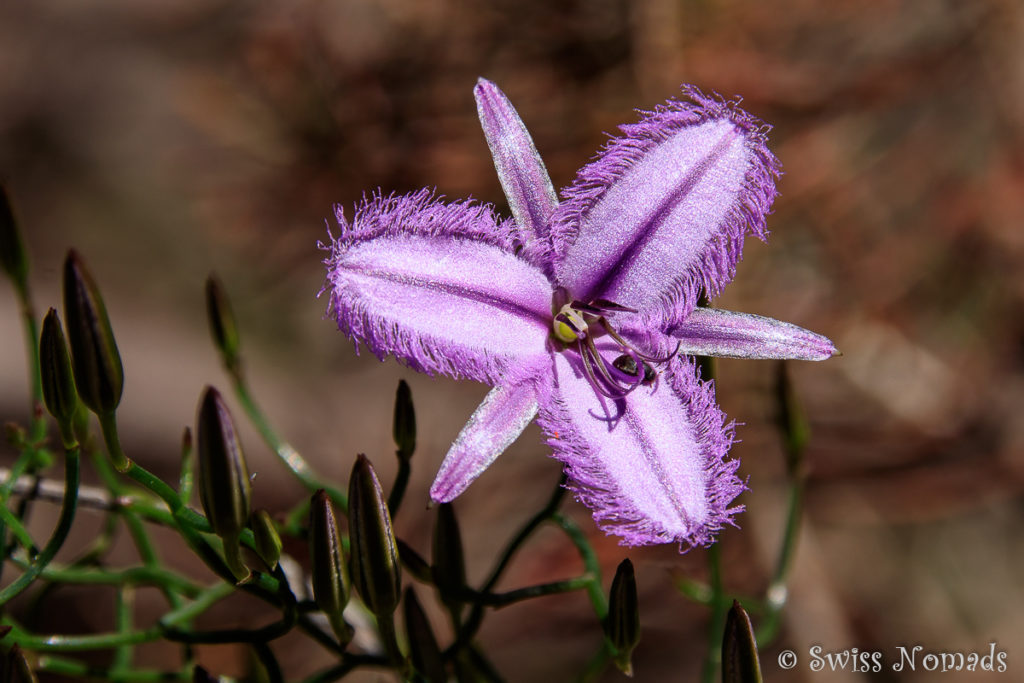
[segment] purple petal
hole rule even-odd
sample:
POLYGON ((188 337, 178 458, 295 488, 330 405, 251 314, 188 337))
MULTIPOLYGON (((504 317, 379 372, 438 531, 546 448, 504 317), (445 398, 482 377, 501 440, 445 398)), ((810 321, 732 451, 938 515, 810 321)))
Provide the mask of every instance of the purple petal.
POLYGON ((558 202, 550 177, 529 133, 518 114, 502 91, 493 82, 480 78, 474 89, 480 121, 488 143, 501 184, 509 203, 515 222, 519 229, 517 236, 525 247, 524 256, 533 263, 546 268, 550 261, 550 247, 547 240, 548 222, 558 202))
POLYGON ((836 348, 829 339, 793 324, 761 316, 718 309, 698 307, 694 309, 686 319, 670 330, 669 334, 681 341, 680 352, 689 355, 696 355, 754 359, 787 359, 820 361, 835 356, 836 348))
POLYGON ((550 316, 551 286, 543 272, 511 253, 510 242, 488 207, 462 202, 447 204, 435 201, 428 190, 405 197, 375 197, 363 202, 350 226, 338 211, 342 235, 331 243, 326 287, 330 290, 329 312, 337 318, 340 329, 381 358, 391 353, 413 368, 432 374, 437 372, 495 383, 508 375, 535 364, 545 356, 550 316))
POLYGON ((708 97, 691 87, 683 91, 693 102, 671 102, 643 115, 638 123, 621 127, 624 136, 610 140, 596 159, 581 170, 572 186, 563 192, 563 199, 552 219, 556 279, 578 299, 604 298, 647 313, 651 325, 659 327, 681 321, 695 306, 701 288, 714 295, 732 278, 747 232, 765 238, 765 217, 776 194, 774 182, 779 173, 778 161, 766 146, 763 124, 730 102, 708 97))
POLYGON ((491 390, 458 435, 445 458, 430 490, 431 499, 440 503, 449 502, 462 493, 521 433, 537 414, 537 392, 533 381, 525 381, 512 385, 498 385, 491 390))
POLYGON ((578 357, 557 353, 555 365, 557 386, 552 396, 542 399, 538 422, 549 436, 555 457, 564 462, 576 497, 593 510, 594 519, 604 531, 621 536, 624 546, 677 542, 682 549, 711 543, 716 532, 743 508, 729 505, 745 487, 735 475, 739 462, 724 459, 732 440, 732 429, 715 403, 712 385, 698 381, 692 362, 673 359, 653 387, 642 386, 617 402, 598 396, 580 373, 578 357))

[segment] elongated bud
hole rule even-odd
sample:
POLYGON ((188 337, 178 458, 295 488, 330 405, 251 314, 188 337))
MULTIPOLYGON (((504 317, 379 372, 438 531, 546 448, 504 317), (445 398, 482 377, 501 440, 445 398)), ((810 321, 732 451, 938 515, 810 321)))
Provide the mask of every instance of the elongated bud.
POLYGON ((231 570, 240 581, 250 574, 241 563, 239 537, 249 518, 250 479, 240 442, 228 409, 216 389, 207 386, 201 399, 197 421, 197 437, 200 497, 203 508, 214 531, 224 542, 225 558, 231 570))
POLYGON ((433 537, 432 575, 436 586, 440 592, 442 601, 450 607, 457 607, 463 602, 456 596, 465 586, 465 566, 463 549, 459 527, 452 503, 438 505, 438 514, 433 537))
POLYGON ((260 509, 253 513, 250 523, 255 537, 257 554, 272 571, 276 568, 282 551, 282 541, 272 520, 269 513, 264 509, 260 509))
POLYGON ((312 582, 315 602, 325 614, 341 644, 347 644, 352 636, 352 630, 344 621, 342 613, 349 598, 349 580, 345 564, 333 506, 325 491, 321 489, 313 495, 310 508, 309 535, 312 582))
POLYGON ((393 435, 399 458, 407 459, 411 457, 416 447, 416 422, 415 413, 409 386, 404 380, 400 380, 396 394, 393 423, 393 435))
POLYGON ((392 614, 400 601, 401 577, 395 539, 388 507, 372 465, 365 455, 359 454, 353 468, 349 484, 349 504, 348 509, 352 564, 352 582, 362 597, 363 601, 373 614, 379 617, 392 614))
POLYGON ((609 610, 605 625, 606 636, 616 650, 614 658, 617 667, 628 676, 632 676, 631 654, 639 641, 640 633, 637 590, 634 569, 628 557, 619 564, 610 589, 609 610))
POLYGON ((24 291, 27 285, 28 259, 12 210, 5 187, 0 183, 0 266, 11 278, 19 290, 24 291))
POLYGON ((208 319, 212 338, 227 368, 231 371, 237 370, 239 366, 239 348, 240 344, 238 330, 235 318, 225 291, 219 280, 215 275, 211 273, 206 282, 205 290, 208 319))
POLYGON ((803 462, 803 454, 810 437, 810 429, 798 397, 790 377, 787 364, 780 361, 777 366, 776 383, 777 419, 786 452, 788 469, 791 476, 798 474, 803 462))
POLYGON ((36 683, 38 680, 30 665, 25 653, 16 642, 9 650, 5 661, 2 680, 6 683, 36 683))
POLYGON ((412 588, 407 588, 404 595, 403 612, 409 646, 409 654, 415 673, 419 676, 418 680, 423 680, 431 683, 448 681, 448 677, 445 671, 443 656, 429 622, 412 588))
POLYGON ((109 414, 115 410, 120 402, 123 388, 123 368, 114 336, 101 294, 77 253, 73 250, 68 253, 64 266, 63 295, 68 337, 73 363, 74 376, 80 398, 89 409, 98 414, 109 414))
POLYGON ((72 420, 77 406, 78 398, 64 332, 56 310, 51 307, 43 321, 40 343, 40 368, 44 402, 47 409, 59 424, 62 436, 66 445, 74 441, 72 430, 72 420))
POLYGON ((748 614, 735 599, 727 616, 722 645, 722 683, 761 683, 762 679, 755 636, 748 614))

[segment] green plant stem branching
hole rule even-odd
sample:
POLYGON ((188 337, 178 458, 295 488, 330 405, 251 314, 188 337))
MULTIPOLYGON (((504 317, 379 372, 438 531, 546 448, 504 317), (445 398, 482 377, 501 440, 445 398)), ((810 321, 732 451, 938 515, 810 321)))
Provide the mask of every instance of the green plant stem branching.
MULTIPOLYGON (((12 583, 0 592, 0 606, 4 605, 12 598, 27 588, 52 560, 66 539, 75 516, 80 478, 80 450, 77 444, 66 451, 65 462, 65 490, 60 517, 52 535, 47 544, 26 570, 12 583)), ((6 505, 0 506, 6 512, 6 505)))

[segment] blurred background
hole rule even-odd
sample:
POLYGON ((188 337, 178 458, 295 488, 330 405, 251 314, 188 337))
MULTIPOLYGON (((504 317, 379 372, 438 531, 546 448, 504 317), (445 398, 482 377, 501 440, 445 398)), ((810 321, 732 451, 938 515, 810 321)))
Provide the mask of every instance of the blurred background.
MULTIPOLYGON (((69 246, 79 250, 103 289, 125 365, 126 387, 119 420, 127 453, 168 479, 176 477, 179 441, 206 383, 229 389, 206 330, 202 283, 215 269, 233 300, 251 382, 277 427, 322 474, 344 483, 357 452, 368 453, 386 483, 395 471, 389 412, 399 377, 411 384, 421 427, 413 481, 396 525, 400 536, 427 555, 433 515, 425 511, 428 485, 450 442, 487 389, 479 384, 427 378, 354 349, 324 315, 322 251, 335 202, 348 208, 377 187, 401 193, 429 185, 450 198, 473 196, 507 209, 477 120, 471 89, 479 75, 501 85, 528 125, 557 187, 566 186, 617 125, 677 94, 680 82, 744 99, 744 107, 773 125, 772 146, 784 165, 768 246, 750 240, 735 280, 715 305, 784 319, 832 337, 844 356, 790 368, 811 425, 807 506, 781 636, 762 651, 766 681, 932 680, 926 675, 811 673, 807 648, 878 650, 891 662, 897 646, 987 654, 992 641, 1008 653, 1008 681, 1024 676, 1024 578, 1024 268, 1024 5, 1013 0, 864 2, 661 0, 330 0, 260 3, 215 0, 52 2, 0 4, 0 167, 33 259, 31 278, 39 313, 58 303, 60 265, 69 246), (802 663, 787 673, 774 663, 783 647, 797 651, 802 663)), ((717 397, 737 427, 747 510, 721 537, 727 588, 740 595, 759 595, 769 581, 782 531, 786 469, 775 421, 772 362, 720 360, 717 397)), ((664 547, 626 550, 596 531, 585 508, 569 500, 565 507, 593 537, 608 581, 627 555, 637 565, 643 639, 634 656, 637 681, 695 680, 707 640, 708 611, 677 594, 676 577, 705 578, 707 553, 664 547)), ((583 593, 512 606, 487 617, 480 640, 509 681, 561 681, 581 670, 599 643, 600 632, 583 593)), ((559 475, 533 426, 457 503, 472 580, 480 582, 507 536, 543 504, 559 475)), ((26 369, 13 291, 0 285, 0 421, 28 422, 26 369)), ((562 578, 580 572, 577 556, 560 534, 539 533, 514 564, 504 588, 562 578)), ((258 504, 279 512, 304 495, 247 425, 243 431, 258 504)), ((108 630, 112 621, 110 593, 66 591, 61 614, 37 615, 34 626, 63 633, 108 630)), ((330 664, 329 655, 300 639, 285 639, 276 650, 289 670, 306 674, 330 664)), ((244 671, 244 651, 213 646, 199 652, 208 669, 229 675, 244 671)), ((140 651, 156 667, 177 651, 156 645, 140 651)), ((164 608, 158 593, 139 593, 139 614, 164 608)), ((165 552, 176 566, 191 566, 168 534, 165 552)), ((83 546, 99 522, 85 516, 77 524, 83 546)), ((946 673, 943 681, 988 681, 987 674, 946 673)), ((251 617, 223 610, 219 626, 251 617)), ((52 523, 37 505, 39 534, 52 523)))

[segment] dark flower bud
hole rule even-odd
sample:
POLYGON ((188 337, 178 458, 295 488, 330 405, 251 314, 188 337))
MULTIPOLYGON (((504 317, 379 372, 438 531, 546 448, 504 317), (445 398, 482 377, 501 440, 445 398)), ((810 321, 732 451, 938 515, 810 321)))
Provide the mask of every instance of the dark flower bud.
POLYGON ((268 512, 263 508, 253 513, 250 524, 255 537, 256 552, 271 571, 277 567, 283 545, 279 534, 268 512))
POLYGON ((208 318, 211 334, 215 345, 221 354, 226 367, 232 372, 237 370, 239 366, 239 348, 240 344, 238 330, 235 318, 228 299, 223 287, 215 275, 211 274, 206 281, 205 292, 208 318))
POLYGON ((404 380, 400 380, 396 394, 393 423, 393 435, 398 451, 399 458, 407 459, 412 456, 416 446, 416 418, 410 390, 408 385, 404 380))
POLYGON ((362 597, 363 601, 372 613, 379 617, 392 614, 399 603, 401 578, 395 540, 388 507, 378 480, 371 464, 365 455, 359 454, 353 468, 349 484, 348 509, 352 564, 352 582, 362 597))
POLYGON ((722 683, 760 683, 762 679, 759 662, 756 641, 751 623, 748 615, 738 601, 735 601, 727 616, 722 645, 722 683))
POLYGON ((407 588, 404 595, 403 611, 409 646, 409 654, 417 680, 427 681, 431 683, 448 681, 448 677, 445 671, 443 656, 429 622, 412 588, 407 588))
POLYGON ((11 278, 20 291, 25 291, 27 284, 28 262, 27 256, 12 210, 5 187, 0 183, 0 266, 11 278))
POLYGON ((64 332, 56 310, 51 307, 43 321, 40 343, 40 368, 44 403, 47 409, 59 424, 63 438, 66 444, 74 440, 70 430, 78 399, 64 332))
POLYGON ((606 636, 616 650, 614 658, 617 667, 628 676, 632 676, 631 655, 640 638, 640 630, 637 591, 634 569, 628 557, 619 564, 610 589, 609 610, 605 625, 606 636))
POLYGON ((333 507, 325 491, 321 489, 313 495, 310 508, 309 535, 312 583, 315 602, 325 614, 340 643, 345 644, 352 638, 352 630, 344 621, 342 613, 349 598, 349 582, 333 507))
POLYGON ((30 665, 25 653, 22 649, 19 644, 15 643, 8 652, 3 668, 1 681, 12 683, 36 683, 38 680, 30 665))
POLYGON ((72 356, 75 381, 80 398, 89 409, 98 414, 110 414, 117 408, 121 398, 123 387, 123 369, 119 353, 102 297, 95 283, 77 253, 73 250, 68 253, 64 266, 63 293, 68 338, 72 356))
POLYGON ((215 533, 223 539, 226 559, 235 577, 242 581, 250 573, 241 565, 239 537, 249 518, 250 479, 240 442, 230 414, 216 389, 207 386, 201 400, 197 422, 197 437, 200 497, 203 508, 215 533))
POLYGON ((465 569, 464 554, 459 527, 452 503, 445 503, 438 506, 438 514, 433 537, 432 574, 434 582, 440 592, 442 601, 450 607, 458 607, 462 602, 457 596, 465 586, 465 569))

